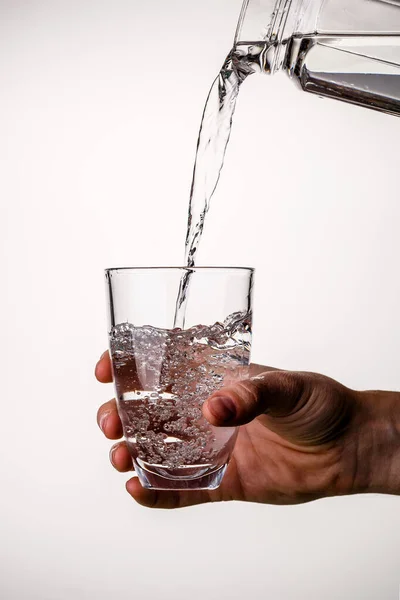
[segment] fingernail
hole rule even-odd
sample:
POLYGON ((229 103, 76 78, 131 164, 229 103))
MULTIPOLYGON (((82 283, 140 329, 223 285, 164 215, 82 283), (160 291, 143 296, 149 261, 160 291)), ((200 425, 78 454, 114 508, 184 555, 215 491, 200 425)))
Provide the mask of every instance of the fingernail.
POLYGON ((113 461, 113 457, 116 450, 118 446, 118 444, 116 444, 112 446, 109 453, 109 458, 112 464, 114 464, 113 461))
POLYGON ((108 351, 105 351, 101 356, 97 363, 96 362, 95 372, 96 374, 97 369, 103 358, 107 355, 108 351))
POLYGON ((104 432, 104 428, 106 421, 107 420, 110 413, 104 413, 99 420, 99 425, 100 429, 104 432))
POLYGON ((235 406, 233 402, 229 397, 221 396, 213 396, 209 401, 209 408, 214 417, 220 421, 224 423, 228 422, 234 419, 236 412, 235 406))

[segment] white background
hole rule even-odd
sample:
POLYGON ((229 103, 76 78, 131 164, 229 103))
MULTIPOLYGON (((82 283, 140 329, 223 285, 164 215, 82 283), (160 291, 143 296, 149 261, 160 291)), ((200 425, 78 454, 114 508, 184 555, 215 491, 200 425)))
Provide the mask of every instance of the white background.
MULTIPOLYGON (((123 488, 127 476, 115 473, 108 462, 108 444, 94 423, 98 405, 113 396, 111 386, 101 386, 93 378, 93 367, 106 345, 106 329, 103 267, 182 263, 188 197, 198 126, 207 91, 231 44, 242 0, 0 0, 0 170, 2 283, 1 288, 2 371, 1 384, 1 527, 0 596, 2 600, 114 600, 120 598, 295 600, 397 600, 400 580, 400 505, 397 497, 369 496, 335 499, 290 508, 235 504, 203 506, 176 512, 154 512, 135 505, 123 488)), ((284 368, 321 371, 355 388, 400 389, 399 251, 400 245, 399 119, 303 94, 284 76, 254 76, 242 89, 226 165, 209 217, 198 263, 257 267, 254 360, 284 368)))

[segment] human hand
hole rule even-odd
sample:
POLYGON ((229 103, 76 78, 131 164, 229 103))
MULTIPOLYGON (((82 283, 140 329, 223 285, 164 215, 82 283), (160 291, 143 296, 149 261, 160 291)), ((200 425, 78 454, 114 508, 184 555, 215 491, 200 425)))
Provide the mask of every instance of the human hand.
MULTIPOLYGON (((125 487, 136 501, 145 506, 159 508, 177 508, 201 503, 234 500, 279 504, 294 504, 314 500, 322 497, 367 492, 400 493, 400 402, 398 394, 387 392, 356 392, 329 378, 317 374, 280 371, 252 365, 251 378, 215 392, 203 405, 203 414, 213 426, 241 426, 235 448, 221 487, 212 491, 160 491, 144 489, 136 478, 129 479, 125 487)), ((124 435, 114 399, 100 407, 97 422, 108 439, 118 440, 124 435)), ((111 462, 119 472, 128 472, 134 468, 126 443, 122 441, 113 446, 110 453, 111 462)), ((107 351, 96 366, 96 377, 101 383, 112 382, 111 361, 107 351)))

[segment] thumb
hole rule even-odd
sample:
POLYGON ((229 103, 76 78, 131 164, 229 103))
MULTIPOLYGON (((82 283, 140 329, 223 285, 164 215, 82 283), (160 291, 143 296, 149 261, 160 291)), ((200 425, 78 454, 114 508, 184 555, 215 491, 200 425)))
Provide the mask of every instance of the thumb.
POLYGON ((303 374, 284 371, 270 371, 249 379, 240 381, 235 384, 216 391, 205 403, 203 407, 203 414, 210 423, 215 426, 238 426, 248 423, 261 414, 268 414, 274 417, 285 416, 300 408, 305 403, 307 379, 303 374))

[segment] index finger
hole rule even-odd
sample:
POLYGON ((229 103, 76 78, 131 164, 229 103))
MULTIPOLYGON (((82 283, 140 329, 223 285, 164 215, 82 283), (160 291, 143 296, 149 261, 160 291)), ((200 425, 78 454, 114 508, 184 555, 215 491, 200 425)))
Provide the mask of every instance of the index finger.
POLYGON ((102 383, 111 383, 113 380, 112 372, 111 361, 108 350, 103 353, 95 368, 95 375, 98 381, 102 383))

